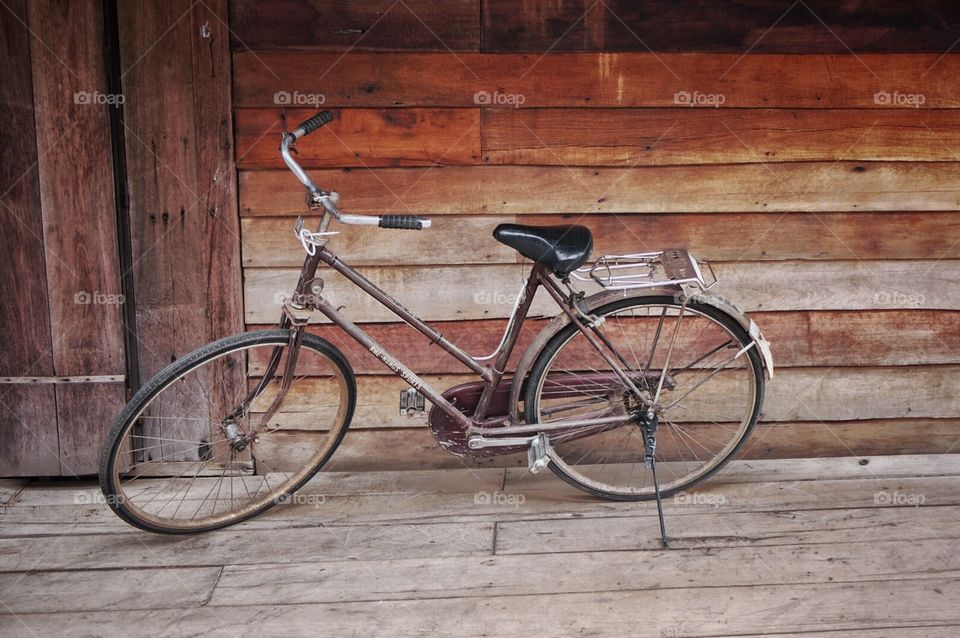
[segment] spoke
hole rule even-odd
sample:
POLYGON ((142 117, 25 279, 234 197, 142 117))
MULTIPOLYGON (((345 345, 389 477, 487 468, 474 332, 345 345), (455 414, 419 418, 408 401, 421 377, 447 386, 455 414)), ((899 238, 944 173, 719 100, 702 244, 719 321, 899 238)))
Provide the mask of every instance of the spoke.
POLYGON ((709 375, 683 394, 675 399, 669 404, 663 408, 664 411, 668 410, 686 397, 720 372, 749 350, 756 344, 752 342, 741 349, 732 357, 722 365, 714 369, 709 375))
POLYGON ((667 310, 667 306, 663 306, 661 315, 658 322, 650 352, 648 362, 645 368, 647 370, 651 370, 656 349, 665 319, 667 310))
POLYGON ((675 377, 685 372, 694 366, 709 358, 709 357, 723 349, 736 344, 732 339, 713 349, 690 364, 679 370, 671 370, 670 374, 675 377))

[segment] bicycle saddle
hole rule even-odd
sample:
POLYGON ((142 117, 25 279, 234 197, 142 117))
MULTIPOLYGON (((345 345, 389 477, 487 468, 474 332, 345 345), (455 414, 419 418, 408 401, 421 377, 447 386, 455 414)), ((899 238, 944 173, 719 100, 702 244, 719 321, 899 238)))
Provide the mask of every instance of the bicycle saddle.
POLYGON ((542 227, 513 224, 499 224, 492 233, 496 240, 515 249, 524 256, 536 262, 543 263, 561 277, 565 277, 588 260, 592 249, 592 234, 588 228, 578 225, 567 225, 542 227))

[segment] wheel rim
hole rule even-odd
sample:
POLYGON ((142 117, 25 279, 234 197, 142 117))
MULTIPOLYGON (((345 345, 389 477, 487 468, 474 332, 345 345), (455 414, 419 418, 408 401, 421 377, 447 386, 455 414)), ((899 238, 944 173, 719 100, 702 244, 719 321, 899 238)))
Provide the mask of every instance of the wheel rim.
POLYGON ((263 419, 283 383, 288 340, 282 338, 238 345, 212 355, 182 371, 148 396, 120 433, 112 451, 110 475, 114 486, 111 505, 150 527, 187 531, 221 526, 242 520, 281 501, 307 481, 337 446, 348 419, 350 390, 346 374, 329 355, 305 346, 301 346, 285 398, 271 418, 263 419), (248 395, 254 397, 247 408, 235 421, 236 432, 248 433, 260 426, 257 437, 240 450, 230 443, 233 430, 221 420, 248 395), (271 382, 260 387, 273 355, 281 356, 271 382))
MULTIPOLYGON (((632 379, 648 397, 656 396, 664 361, 679 319, 680 327, 670 357, 669 374, 659 395, 658 405, 665 410, 658 415, 656 467, 662 493, 672 493, 715 472, 736 452, 757 417, 759 384, 754 358, 741 334, 712 315, 709 309, 687 305, 681 319, 678 303, 652 302, 611 308, 599 329, 630 366, 632 379)), ((640 498, 654 495, 652 472, 645 466, 642 430, 636 419, 629 419, 638 407, 623 383, 577 330, 561 341, 538 378, 531 421, 548 422, 577 417, 623 416, 623 422, 611 426, 548 433, 550 459, 556 470, 579 485, 614 496, 640 498), (586 377, 589 382, 575 382, 586 377)))

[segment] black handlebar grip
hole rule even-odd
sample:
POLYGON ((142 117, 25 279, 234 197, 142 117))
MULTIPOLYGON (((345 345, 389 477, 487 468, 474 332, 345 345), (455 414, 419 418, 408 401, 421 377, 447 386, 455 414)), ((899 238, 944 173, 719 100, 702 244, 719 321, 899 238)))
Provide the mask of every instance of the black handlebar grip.
POLYGON ((333 120, 333 113, 328 110, 324 110, 301 123, 298 127, 304 130, 304 136, 309 134, 333 120))
POLYGON ((381 215, 378 224, 380 228, 404 229, 417 230, 421 230, 423 219, 417 216, 403 215, 381 215))

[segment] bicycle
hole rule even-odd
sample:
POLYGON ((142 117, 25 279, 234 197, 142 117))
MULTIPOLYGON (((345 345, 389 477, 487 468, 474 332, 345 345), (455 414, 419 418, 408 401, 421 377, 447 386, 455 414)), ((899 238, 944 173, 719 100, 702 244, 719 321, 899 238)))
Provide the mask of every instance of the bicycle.
POLYGON ((590 229, 579 225, 536 227, 502 223, 493 236, 533 262, 529 275, 518 296, 498 347, 488 357, 472 357, 340 259, 328 247, 330 222, 415 230, 431 227, 431 219, 406 215, 357 215, 340 212, 338 193, 319 189, 292 156, 296 141, 333 120, 330 111, 322 111, 282 136, 280 156, 305 188, 308 211, 322 215, 317 231, 308 231, 300 216, 294 230, 306 253, 299 279, 275 329, 244 333, 215 341, 171 363, 136 392, 113 425, 103 448, 99 476, 107 504, 124 520, 147 531, 177 534, 204 532, 244 521, 287 499, 325 465, 342 441, 355 411, 357 388, 351 364, 335 346, 305 329, 316 312, 337 326, 411 386, 400 397, 401 413, 419 413, 430 401, 429 426, 442 449, 464 457, 525 453, 531 473, 549 468, 563 480, 595 496, 619 500, 657 500, 663 543, 667 543, 661 499, 711 477, 735 455, 754 427, 762 404, 765 380, 774 374, 770 347, 754 322, 729 302, 709 291, 717 281, 712 267, 681 249, 606 256, 588 264, 592 246, 590 229), (440 393, 345 316, 323 295, 323 279, 316 273, 321 263, 365 292, 480 378, 440 393), (542 288, 561 310, 524 351, 511 376, 505 370, 535 295, 542 288), (600 289, 587 296, 586 285, 600 289))

